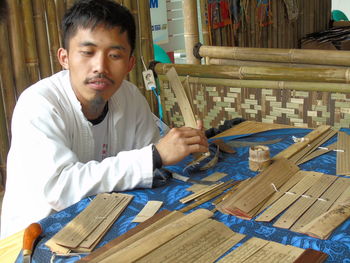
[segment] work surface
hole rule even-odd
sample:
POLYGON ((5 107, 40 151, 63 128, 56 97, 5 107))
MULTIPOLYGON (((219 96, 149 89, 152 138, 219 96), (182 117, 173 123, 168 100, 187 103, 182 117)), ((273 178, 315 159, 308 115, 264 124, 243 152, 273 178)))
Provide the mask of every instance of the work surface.
MULTIPOLYGON (((309 248, 322 251, 328 254, 329 256, 326 262, 349 262, 350 258, 350 220, 348 220, 335 230, 328 240, 321 240, 280 228, 272 227, 274 221, 267 223, 244 220, 231 215, 226 215, 217 211, 214 215, 214 219, 223 222, 234 231, 244 234, 250 237, 254 236, 260 238, 294 246, 306 249, 309 248)), ((160 200, 164 202, 162 209, 175 210, 183 208, 186 205, 179 202, 179 199, 191 194, 185 189, 192 185, 173 179, 168 185, 154 189, 143 189, 126 192, 135 196, 133 200, 103 239, 99 247, 136 226, 138 224, 130 222, 149 200, 160 200)), ((195 179, 200 179, 215 172, 221 172, 229 174, 221 181, 226 181, 230 179, 243 180, 258 174, 249 170, 248 163, 249 147, 234 148, 237 152, 234 154, 220 153, 218 164, 213 168, 209 170, 200 172, 192 169, 186 169, 184 174, 183 169, 190 159, 187 159, 175 166, 169 167, 172 170, 187 176, 189 175, 195 179)), ((86 198, 78 203, 62 211, 52 215, 39 222, 43 228, 43 234, 34 252, 33 258, 33 262, 50 262, 53 255, 45 245, 45 242, 49 239, 71 220, 89 204, 91 198, 86 198)), ((246 141, 262 141, 273 140, 278 138, 282 139, 280 142, 269 145, 272 157, 293 143, 292 137, 302 137, 311 131, 307 129, 281 129, 279 130, 269 131, 239 138, 235 137, 235 140, 246 141)), ((333 151, 318 157, 300 166, 302 170, 322 172, 331 175, 335 175, 336 167, 336 153, 333 151)), ((78 260, 79 256, 69 257, 65 257, 55 256, 54 262, 74 262, 78 260)), ((210 209, 215 208, 209 201, 199 207, 210 209)), ((334 136, 326 145, 337 140, 334 136)), ((232 140, 232 137, 224 137, 226 141, 232 140)), ((350 130, 343 130, 349 134, 350 130)))

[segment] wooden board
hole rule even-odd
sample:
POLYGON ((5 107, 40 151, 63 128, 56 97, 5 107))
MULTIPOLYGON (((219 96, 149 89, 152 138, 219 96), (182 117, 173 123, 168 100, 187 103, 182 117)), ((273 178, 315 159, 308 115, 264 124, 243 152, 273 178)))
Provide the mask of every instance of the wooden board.
POLYGON ((280 188, 283 184, 287 182, 289 178, 293 176, 299 169, 297 166, 287 160, 283 159, 279 159, 274 162, 262 172, 258 175, 248 184, 236 194, 235 194, 230 198, 226 200, 224 204, 220 208, 231 214, 245 217, 250 218, 249 212, 257 208, 257 207, 261 208, 261 203, 268 198, 273 195, 276 190, 280 188))
POLYGON ((300 228, 301 228, 323 213, 325 213, 333 204, 342 193, 342 192, 348 188, 350 183, 350 179, 346 178, 339 178, 332 184, 310 208, 301 216, 291 229, 293 231, 298 232, 300 228))
POLYGON ((311 207, 330 185, 337 179, 335 176, 323 174, 319 180, 305 193, 305 196, 300 198, 278 219, 274 225, 283 228, 289 229, 302 215, 306 211, 311 207))
POLYGON ((256 218, 256 222, 257 221, 269 222, 281 213, 286 209, 298 199, 311 187, 316 183, 322 175, 321 173, 313 172, 308 172, 304 171, 304 177, 293 187, 286 192, 275 202, 266 211, 256 218))
POLYGON ((183 117, 184 118, 184 122, 186 127, 197 128, 197 124, 196 121, 192 108, 185 91, 174 67, 171 67, 166 74, 173 90, 175 94, 177 101, 183 117))
POLYGON ((338 135, 338 142, 337 146, 338 150, 343 150, 337 152, 337 158, 336 167, 337 175, 350 175, 350 136, 347 134, 343 132, 339 132, 338 135))
POLYGON ((293 126, 287 125, 270 123, 266 123, 251 121, 245 121, 217 135, 212 137, 213 138, 217 138, 229 136, 240 135, 257 133, 272 130, 280 129, 293 128, 298 128, 293 126))

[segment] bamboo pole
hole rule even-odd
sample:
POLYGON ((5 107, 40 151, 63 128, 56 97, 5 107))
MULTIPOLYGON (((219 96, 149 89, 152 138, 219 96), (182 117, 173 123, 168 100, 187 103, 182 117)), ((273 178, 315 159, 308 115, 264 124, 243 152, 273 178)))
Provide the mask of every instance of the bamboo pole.
MULTIPOLYGON (((261 80, 241 80, 218 78, 206 78, 178 76, 181 81, 187 80, 191 84, 205 85, 212 86, 221 86, 242 88, 257 89, 266 89, 285 90, 306 91, 310 91, 338 93, 350 93, 350 85, 342 83, 310 82, 277 81, 261 80)), ((167 81, 166 75, 158 75, 160 81, 167 81)))
POLYGON ((295 63, 325 65, 346 66, 350 66, 350 51, 317 50, 305 49, 298 49, 258 48, 230 47, 204 46, 204 45, 199 48, 199 56, 206 57, 225 59, 272 62, 295 63))
POLYGON ((200 60, 196 58, 193 54, 193 49, 195 45, 199 42, 198 21, 197 8, 197 1, 195 0, 184 0, 182 1, 184 20, 184 34, 185 42, 186 56, 186 60, 188 64, 200 64, 200 60))
MULTIPOLYGON (((1 181, 1 185, 0 189, 1 191, 3 187, 4 188, 6 180, 6 167, 7 155, 9 148, 9 142, 7 126, 7 122, 4 107, 4 102, 2 92, 0 92, 0 167, 1 181)), ((2 84, 1 86, 1 90, 5 90, 2 84)), ((0 78, 0 82, 1 84, 1 80, 0 78)))
POLYGON ((339 69, 335 69, 305 68, 286 68, 258 67, 246 67, 219 65, 199 65, 177 64, 164 64, 160 63, 155 66, 155 70, 157 74, 165 74, 171 67, 175 67, 178 74, 184 76, 189 75, 195 77, 222 78, 243 79, 252 80, 256 79, 263 80, 278 80, 289 81, 322 82, 350 83, 350 68, 339 69))
POLYGON ((25 51, 25 60, 31 83, 36 83, 39 79, 39 67, 37 49, 33 18, 32 1, 30 0, 22 0, 22 7, 24 33, 25 37, 24 39, 25 51))
POLYGON ((265 62, 257 61, 240 60, 230 59, 220 59, 207 57, 208 59, 209 64, 214 65, 223 65, 244 66, 249 66, 254 67, 258 66, 267 67, 288 67, 307 68, 311 67, 316 68, 322 68, 327 69, 334 68, 334 69, 341 68, 343 69, 347 67, 342 66, 336 66, 308 64, 290 63, 265 62))
POLYGON ((51 67, 50 60, 48 43, 46 27, 45 14, 42 0, 33 0, 33 10, 35 30, 37 38, 36 39, 37 43, 38 55, 39 59, 40 77, 43 78, 50 76, 53 73, 51 67))
POLYGON ((20 8, 17 1, 8 1, 9 12, 10 30, 10 41, 11 53, 13 61, 14 72, 15 80, 15 86, 18 95, 25 89, 29 86, 30 83, 27 69, 25 63, 24 45, 22 24, 21 23, 22 16, 20 12, 20 8))
POLYGON ((7 26, 5 23, 0 23, 0 39, 2 39, 2 42, 0 46, 0 72, 2 83, 2 94, 4 103, 7 122, 8 137, 10 138, 11 117, 16 103, 16 94, 13 67, 11 57, 11 53, 9 44, 9 40, 7 26))
POLYGON ((142 76, 142 71, 145 70, 143 65, 147 66, 150 61, 154 60, 153 41, 151 29, 150 8, 149 1, 137 1, 136 5, 138 16, 138 23, 139 28, 138 33, 139 31, 139 41, 137 41, 137 48, 140 53, 137 57, 138 65, 137 70, 137 84, 140 89, 143 90, 145 96, 153 113, 157 110, 156 103, 153 95, 150 91, 146 91, 144 86, 144 82, 142 76))
POLYGON ((56 14, 58 28, 58 32, 59 38, 60 46, 62 46, 62 33, 61 22, 65 13, 65 2, 62 0, 55 0, 56 12, 57 16, 56 14))
POLYGON ((45 0, 46 6, 48 30, 49 34, 49 40, 50 44, 49 48, 50 52, 50 58, 53 71, 54 74, 62 69, 57 57, 57 50, 59 49, 60 45, 59 37, 58 33, 58 29, 56 13, 55 5, 54 0, 45 0))
POLYGON ((209 30, 208 13, 208 1, 206 0, 200 0, 201 19, 202 28, 203 44, 206 45, 210 45, 210 38, 209 34, 210 34, 209 30))

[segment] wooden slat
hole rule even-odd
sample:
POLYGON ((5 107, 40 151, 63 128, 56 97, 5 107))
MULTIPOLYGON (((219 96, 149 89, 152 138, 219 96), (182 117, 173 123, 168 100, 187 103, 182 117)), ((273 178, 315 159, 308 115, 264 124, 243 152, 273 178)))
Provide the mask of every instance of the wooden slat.
POLYGON ((103 246, 95 250, 91 253, 85 257, 76 262, 78 263, 88 262, 92 260, 107 251, 114 246, 115 246, 127 239, 143 230, 171 213, 171 211, 167 210, 162 210, 146 221, 139 224, 135 227, 131 229, 127 232, 120 236, 114 239, 103 246))
POLYGON ((185 126, 193 128, 197 128, 197 124, 196 121, 192 108, 185 91, 174 67, 171 67, 166 74, 173 90, 175 94, 177 101, 183 117, 184 119, 185 126))
POLYGON ((145 228, 143 228, 139 231, 138 231, 131 236, 124 239, 120 242, 117 239, 113 244, 103 251, 101 251, 91 259, 90 259, 86 262, 95 263, 99 263, 104 259, 109 257, 110 256, 127 247, 143 237, 169 224, 185 216, 181 213, 177 211, 174 211, 170 213, 161 218, 155 222, 154 222, 145 228))
POLYGON ((224 263, 239 262, 243 262, 258 251, 268 244, 269 241, 253 237, 254 238, 251 238, 242 245, 231 252, 220 260, 217 262, 224 263))
POLYGON ((307 156, 301 160, 297 162, 297 165, 300 165, 310 160, 322 155, 331 151, 337 149, 337 143, 333 143, 333 144, 326 146, 327 149, 319 149, 311 153, 307 156))
POLYGON ((336 180, 336 176, 326 175, 324 174, 318 181, 318 182, 311 187, 305 194, 305 197, 303 197, 298 200, 290 207, 288 209, 276 222, 274 226, 277 226, 285 228, 290 228, 307 209, 313 205, 317 200, 332 183, 336 180))
MULTIPOLYGON (((215 182, 218 181, 228 175, 225 173, 216 172, 208 176, 203 178, 202 180, 215 182)), ((200 190, 207 187, 206 185, 196 184, 194 184, 185 190, 193 192, 198 192, 200 190)))
POLYGON ((211 138, 217 138, 230 136, 248 134, 257 133, 265 131, 280 129, 292 128, 296 128, 296 127, 288 125, 270 123, 266 123, 251 121, 245 121, 211 138))
POLYGON ((162 206, 163 202, 161 201, 148 201, 141 211, 140 211, 132 221, 133 222, 143 222, 153 216, 159 209, 162 206))
POLYGON ((280 198, 269 208, 255 220, 258 221, 269 222, 286 209, 292 204, 311 187, 316 183, 322 175, 321 173, 313 172, 308 172, 304 171, 304 178, 300 181, 280 198))
POLYGON ((336 171, 337 175, 350 175, 350 161, 349 163, 350 157, 350 136, 347 134, 343 132, 339 132, 338 135, 338 144, 337 146, 338 150, 342 150, 343 151, 338 151, 337 154, 336 171))
POLYGON ((302 171, 298 171, 295 175, 290 178, 278 191, 274 193, 259 211, 258 213, 262 212, 264 210, 272 204, 282 196, 286 192, 301 180, 304 176, 304 172, 302 171))
POLYGON ((198 209, 191 213, 153 232, 148 235, 143 237, 135 242, 129 246, 113 254, 108 257, 101 260, 100 262, 103 263, 112 262, 110 263, 119 262, 132 262, 138 260, 157 248, 196 225, 204 221, 213 215, 210 211, 203 209, 198 209))
POLYGON ((136 262, 138 263, 149 262, 175 263, 176 262, 198 262, 198 259, 201 258, 213 249, 220 246, 220 244, 236 236, 236 243, 245 236, 238 234, 239 237, 237 241, 237 234, 233 232, 230 228, 226 226, 222 223, 211 219, 208 219, 195 226, 176 237, 136 262))
POLYGON ((279 189, 283 184, 287 182, 289 178, 295 174, 299 169, 297 166, 287 160, 283 159, 279 159, 274 162, 261 173, 257 176, 245 187, 226 202, 222 207, 228 212, 235 215, 242 216, 248 216, 249 212, 255 209, 260 204, 274 193, 275 189, 279 189))
POLYGON ((348 188, 350 184, 350 180, 346 178, 340 178, 334 182, 325 192, 325 193, 321 195, 320 200, 317 200, 300 218, 293 226, 291 229, 293 231, 298 232, 300 228, 301 228, 312 220, 328 210, 342 193, 344 190, 348 188), (324 200, 326 201, 321 201, 324 200))
POLYGON ((292 157, 295 154, 300 151, 315 140, 320 136, 329 130, 331 127, 327 125, 322 125, 317 128, 308 134, 304 137, 304 141, 298 142, 293 144, 278 154, 273 157, 274 160, 281 158, 285 158, 288 159, 292 157))

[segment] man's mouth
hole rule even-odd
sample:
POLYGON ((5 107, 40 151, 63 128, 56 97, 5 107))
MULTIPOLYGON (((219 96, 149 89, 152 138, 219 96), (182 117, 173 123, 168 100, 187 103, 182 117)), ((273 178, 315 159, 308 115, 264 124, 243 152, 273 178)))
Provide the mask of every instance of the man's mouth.
POLYGON ((91 86, 96 89, 103 89, 115 83, 114 82, 114 81, 105 76, 101 77, 100 76, 98 77, 89 78, 85 80, 85 84, 87 84, 91 86))

